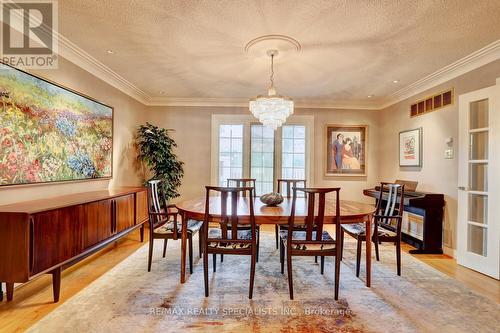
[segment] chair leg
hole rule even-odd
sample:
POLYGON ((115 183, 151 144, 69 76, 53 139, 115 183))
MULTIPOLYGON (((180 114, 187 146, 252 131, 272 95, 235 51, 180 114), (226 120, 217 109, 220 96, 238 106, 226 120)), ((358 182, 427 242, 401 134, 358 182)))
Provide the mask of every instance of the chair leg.
MULTIPOLYGON (((213 253, 213 272, 216 272, 216 253, 213 253)), ((222 255, 221 256, 222 258, 222 255)))
POLYGON ((260 226, 261 225, 257 226, 257 233, 258 231, 256 246, 257 246, 256 251, 256 262, 260 261, 259 260, 259 256, 260 242, 260 234, 261 234, 260 230, 260 226))
MULTIPOLYGON (((252 299, 253 293, 254 282, 255 274, 256 259, 257 253, 257 248, 256 250, 255 247, 252 250, 251 261, 250 278, 249 295, 249 299, 252 299)), ((255 246, 257 245, 252 245, 255 246)))
POLYGON ((318 256, 315 256, 315 263, 318 263, 318 256))
POLYGON ((198 234, 199 248, 199 257, 202 258, 202 245, 203 247, 202 243, 203 237, 202 230, 200 230, 198 234))
POLYGON ((375 246, 376 260, 379 261, 380 261, 379 256, 379 242, 378 237, 376 237, 373 242, 375 246))
POLYGON ((340 245, 340 261, 342 261, 343 257, 344 241, 344 231, 341 227, 341 237, 339 247, 340 245))
POLYGON ((205 293, 205 297, 207 297, 209 296, 208 285, 208 254, 205 247, 204 246, 203 257, 204 275, 204 281, 205 293))
POLYGON ((396 245, 396 250, 397 268, 397 275, 400 276, 401 276, 401 243, 399 240, 396 245))
POLYGON ((192 234, 188 234, 188 238, 189 254, 189 264, 190 274, 193 274, 193 243, 192 234))
POLYGON ((167 244, 168 240, 168 239, 165 238, 164 240, 163 255, 162 255, 164 259, 166 256, 167 244))
POLYGON ((276 249, 280 248, 279 247, 279 226, 277 223, 275 226, 275 233, 276 249))
POLYGON ((323 256, 321 256, 321 275, 323 275, 324 271, 324 265, 325 257, 323 256))
POLYGON ((280 240, 280 258, 281 270, 281 274, 284 274, 284 262, 285 250, 283 241, 280 240))
POLYGON ((335 300, 338 300, 339 292, 340 273, 340 258, 337 256, 335 256, 335 287, 334 296, 335 300))
POLYGON ((360 238, 357 238, 357 249, 356 266, 356 277, 359 277, 360 269, 361 249, 362 251, 362 242, 360 238))
POLYGON ((220 255, 221 261, 222 262, 223 262, 224 256, 223 254, 220 255))
POLYGON ((293 289, 292 270, 292 257, 290 251, 289 252, 287 247, 287 263, 288 279, 289 289, 290 299, 293 300, 293 289))
POLYGON ((150 235, 149 244, 148 262, 148 272, 152 271, 151 270, 152 259, 153 251, 154 238, 151 236, 150 235))

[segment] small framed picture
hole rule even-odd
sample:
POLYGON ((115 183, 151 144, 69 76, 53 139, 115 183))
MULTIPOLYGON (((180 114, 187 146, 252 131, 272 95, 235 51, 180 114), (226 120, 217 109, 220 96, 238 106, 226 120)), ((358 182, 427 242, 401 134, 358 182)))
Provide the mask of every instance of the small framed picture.
POLYGON ((411 130, 403 131, 399 133, 399 165, 402 167, 422 167, 422 128, 418 128, 411 130))
POLYGON ((368 127, 365 125, 327 125, 325 129, 326 151, 325 176, 366 176, 367 170, 367 131, 368 127))

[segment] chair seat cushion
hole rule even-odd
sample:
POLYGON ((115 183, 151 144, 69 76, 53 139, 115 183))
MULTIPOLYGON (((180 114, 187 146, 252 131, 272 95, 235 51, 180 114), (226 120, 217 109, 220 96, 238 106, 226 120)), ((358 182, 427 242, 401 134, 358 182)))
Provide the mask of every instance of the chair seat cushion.
MULTIPOLYGON (((251 243, 228 242, 214 241, 213 240, 208 243, 208 247, 215 248, 239 249, 246 249, 251 247, 251 243)), ((251 240, 252 238, 251 230, 237 230, 237 238, 244 240, 251 240)), ((219 228, 210 228, 208 232, 208 237, 213 239, 222 238, 222 230, 219 228)), ((231 230, 227 230, 227 238, 231 238, 232 234, 231 230)), ((256 237, 258 233, 258 231, 256 228, 256 237)))
MULTIPOLYGON (((341 225, 344 230, 349 233, 355 235, 361 236, 365 236, 366 234, 366 224, 364 223, 357 223, 355 224, 343 224, 341 225)), ((395 237, 396 233, 387 229, 385 229, 379 226, 378 229, 378 236, 381 237, 395 237)), ((374 231, 374 226, 372 226, 372 235, 374 231)))
MULTIPOLYGON (((190 219, 187 223, 187 230, 189 233, 193 233, 193 234, 197 232, 201 229, 203 225, 203 221, 201 221, 190 219)), ((173 233, 174 229, 174 221, 169 221, 169 222, 162 226, 155 229, 154 233, 164 234, 169 233, 173 233)), ((178 221, 177 224, 177 228, 178 232, 182 232, 182 223, 178 221)))
MULTIPOLYGON (((306 250, 313 251, 322 251, 335 249, 336 247, 335 241, 331 235, 325 230, 324 230, 322 234, 322 241, 327 241, 331 243, 323 243, 325 244, 317 243, 302 243, 298 242, 293 244, 293 249, 297 250, 308 251, 306 250)), ((295 243, 295 241, 306 240, 306 231, 293 231, 292 239, 295 243)), ((280 233, 280 237, 286 245, 288 238, 288 231, 283 229, 280 233)), ((316 241, 316 233, 314 230, 312 233, 312 239, 316 241)))

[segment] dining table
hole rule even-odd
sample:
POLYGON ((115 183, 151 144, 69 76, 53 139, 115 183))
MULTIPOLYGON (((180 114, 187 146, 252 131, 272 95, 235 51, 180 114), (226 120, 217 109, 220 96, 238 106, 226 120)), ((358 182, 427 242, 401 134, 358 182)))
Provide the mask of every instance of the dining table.
MULTIPOLYGON (((292 204, 292 198, 285 198, 281 204, 274 206, 268 206, 261 202, 259 198, 240 197, 238 201, 237 210, 238 221, 243 224, 249 221, 250 213, 250 209, 249 200, 253 200, 255 221, 256 225, 262 225, 269 224, 274 225, 279 224, 283 225, 287 224, 290 216, 292 204)), ((371 204, 345 200, 340 200, 341 224, 358 223, 366 223, 366 286, 370 288, 371 278, 371 234, 372 230, 371 226, 376 207, 371 204)), ((205 197, 200 197, 189 200, 186 200, 175 204, 181 217, 182 228, 181 247, 181 265, 180 282, 185 284, 186 278, 185 268, 186 264, 187 230, 187 221, 191 219, 203 221, 205 217, 205 197)), ((209 198, 209 204, 210 210, 209 214, 210 222, 220 221, 221 196, 214 196, 209 198)), ((303 223, 308 211, 306 198, 296 198, 295 213, 295 221, 303 223)), ((335 220, 335 199, 326 197, 324 224, 333 224, 335 220)))

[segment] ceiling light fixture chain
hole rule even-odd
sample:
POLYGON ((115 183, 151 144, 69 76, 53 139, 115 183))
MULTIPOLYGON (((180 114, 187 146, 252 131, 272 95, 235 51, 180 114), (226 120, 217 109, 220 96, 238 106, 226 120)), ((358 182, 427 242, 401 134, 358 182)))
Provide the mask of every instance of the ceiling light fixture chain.
POLYGON ((253 115, 265 126, 275 130, 282 125, 291 114, 293 114, 294 104, 290 98, 278 95, 274 86, 274 57, 278 55, 278 50, 267 50, 267 55, 271 57, 271 64, 270 79, 271 85, 266 96, 259 95, 249 101, 249 108, 253 115))

